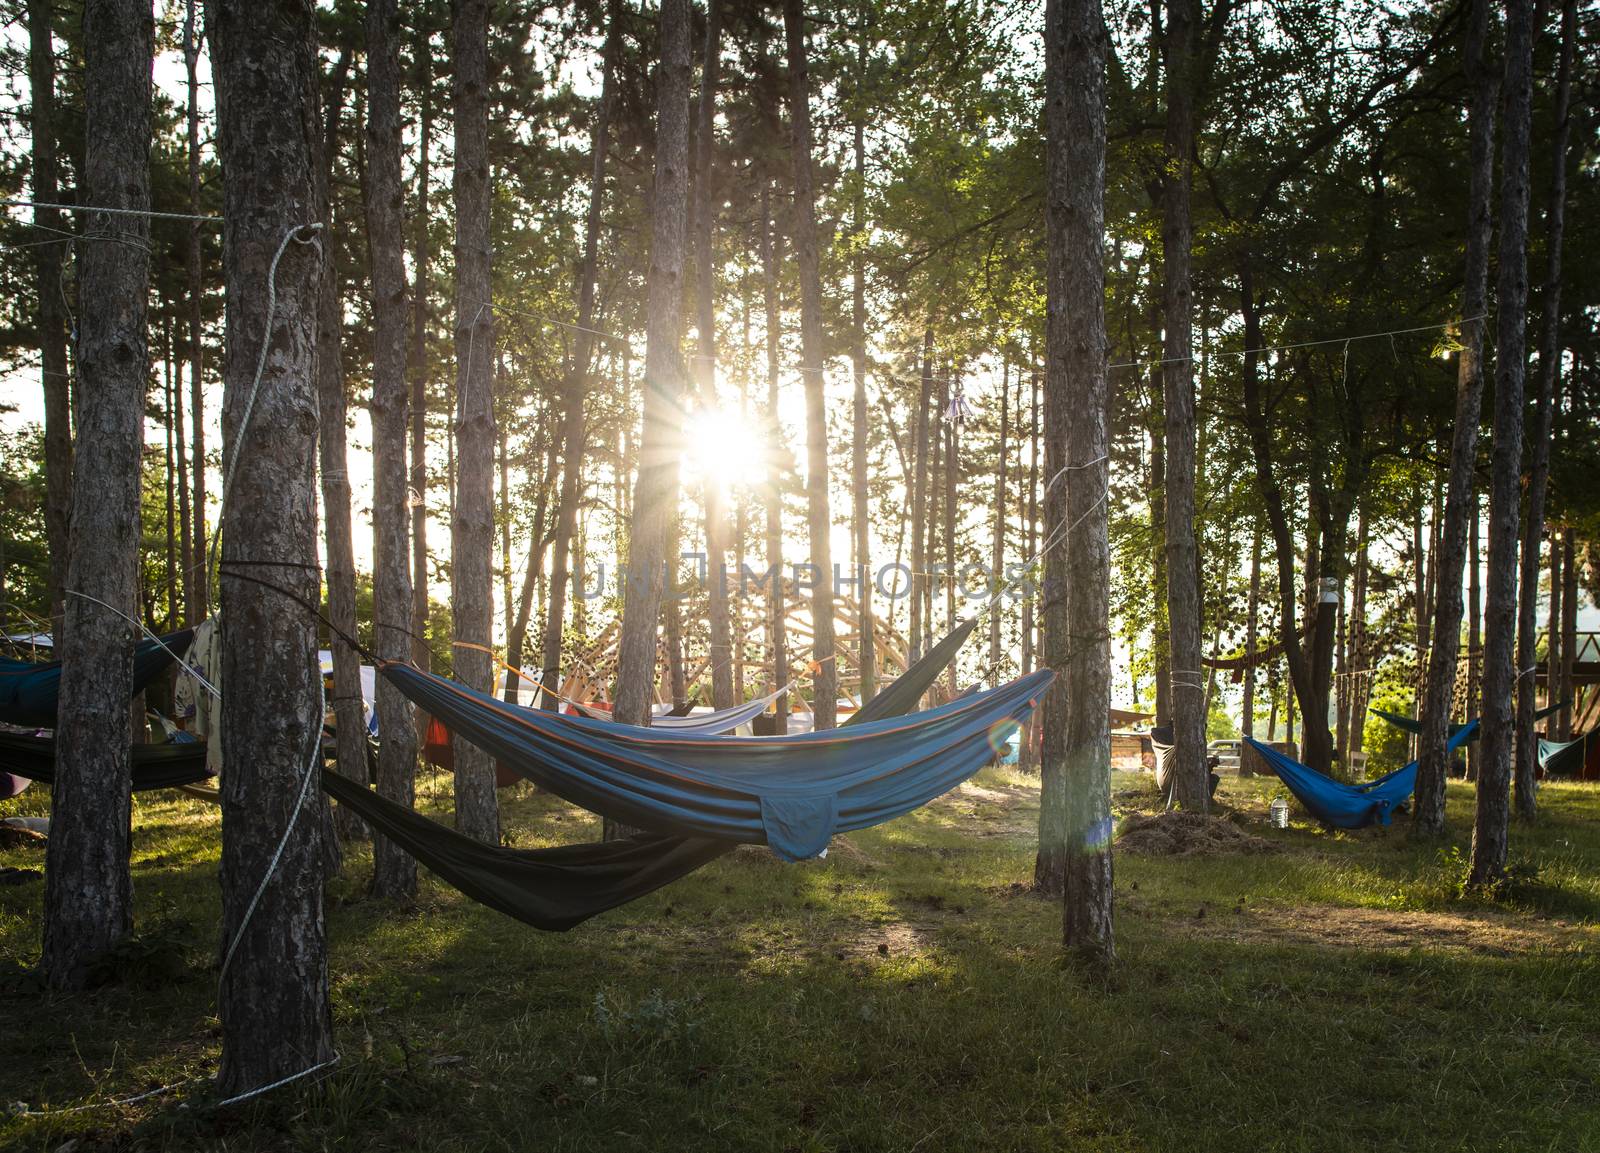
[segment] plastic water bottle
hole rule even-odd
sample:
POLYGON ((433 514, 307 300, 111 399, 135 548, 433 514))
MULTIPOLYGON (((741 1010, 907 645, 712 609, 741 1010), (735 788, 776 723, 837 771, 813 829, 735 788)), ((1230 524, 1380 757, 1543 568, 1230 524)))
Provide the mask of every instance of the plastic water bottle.
POLYGON ((1272 827, 1279 829, 1287 829, 1289 821, 1289 807, 1285 798, 1279 796, 1272 800, 1269 807, 1270 821, 1272 827))

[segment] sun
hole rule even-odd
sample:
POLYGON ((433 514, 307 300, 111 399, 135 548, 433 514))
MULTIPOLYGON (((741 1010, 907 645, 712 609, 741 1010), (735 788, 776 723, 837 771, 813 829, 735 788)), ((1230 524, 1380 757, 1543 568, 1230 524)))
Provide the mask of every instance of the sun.
POLYGON ((756 420, 735 410, 719 407, 698 409, 690 416, 687 429, 687 454, 690 468, 703 478, 728 487, 756 485, 764 480, 767 466, 767 450, 762 430, 756 420))

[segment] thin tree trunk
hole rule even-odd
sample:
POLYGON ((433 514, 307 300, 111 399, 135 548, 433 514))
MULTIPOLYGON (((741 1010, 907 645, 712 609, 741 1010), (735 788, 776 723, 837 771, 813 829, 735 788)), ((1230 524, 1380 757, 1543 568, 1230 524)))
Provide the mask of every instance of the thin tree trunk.
MULTIPOLYGON (((1247 601, 1245 651, 1250 654, 1255 654, 1258 640, 1257 617, 1259 612, 1262 544, 1260 525, 1258 520, 1253 526, 1249 583, 1247 601)), ((1254 722, 1256 667, 1252 662, 1245 668, 1242 692, 1242 734, 1248 738, 1253 738, 1255 733, 1254 722)), ((1241 766, 1252 763, 1249 758, 1241 758, 1241 766)))
MULTIPOLYGON (((333 691, 331 699, 336 719, 337 769, 342 776, 364 784, 367 780, 367 750, 358 654, 339 634, 355 635, 356 626, 355 564, 347 444, 347 406, 341 360, 343 309, 331 243, 320 266, 316 368, 320 434, 318 443, 323 514, 328 613, 334 629, 329 642, 333 660, 333 691)), ((332 234, 331 167, 337 151, 343 89, 350 67, 350 53, 344 48, 336 61, 317 164, 319 202, 332 234)), ((364 837, 365 825, 351 810, 339 808, 334 821, 340 838, 364 837)), ((377 348, 374 355, 382 357, 385 350, 377 348)))
MULTIPOLYGON (((1561 526, 1552 526, 1549 574, 1550 589, 1549 608, 1546 624, 1547 644, 1545 701, 1548 707, 1559 702, 1558 692, 1561 663, 1561 632, 1563 587, 1562 582, 1562 538, 1565 534, 1561 526)), ((1552 740, 1559 727, 1559 718, 1553 715, 1547 721, 1546 730, 1552 740)))
MULTIPOLYGON (((189 311, 188 316, 192 435, 193 568, 190 573, 189 620, 197 622, 209 616, 211 575, 208 568, 204 380, 202 251, 202 223, 196 219, 189 224, 185 254, 185 272, 189 311)), ((200 58, 202 34, 196 11, 196 0, 186 0, 183 31, 186 83, 186 154, 190 213, 198 216, 201 212, 198 63, 200 58)))
MULTIPOLYGON (((1553 170, 1546 216, 1546 272, 1542 303, 1544 319, 1540 351, 1540 385, 1532 437, 1533 457, 1527 491, 1527 520, 1523 527, 1518 642, 1514 795, 1517 816, 1532 820, 1537 809, 1536 677, 1536 612, 1545 504, 1550 472, 1550 441, 1561 352, 1560 309, 1570 92, 1576 28, 1576 0, 1565 0, 1562 11, 1562 35, 1554 115, 1553 170)), ((1551 651, 1556 652, 1557 642, 1551 633, 1551 651)))
POLYGON ((165 563, 164 585, 166 629, 171 631, 180 612, 177 603, 178 581, 177 567, 176 478, 174 446, 175 428, 175 389, 173 374, 171 317, 163 316, 162 374, 164 379, 163 402, 164 445, 165 563))
MULTIPOLYGON (((1009 376, 1010 362, 1007 358, 1003 364, 997 456, 998 461, 994 502, 994 517, 991 565, 991 588, 995 587, 998 579, 1005 571, 1004 553, 1007 504, 1009 396, 1009 376)), ((1001 647, 1000 612, 991 610, 989 625, 989 673, 991 684, 999 685, 1000 679, 1001 647)))
MULTIPOLYGON (((192 514, 189 485, 190 481, 183 393, 185 384, 185 362, 181 359, 174 365, 175 385, 173 397, 174 446, 176 457, 177 478, 176 495, 178 503, 178 545, 182 584, 183 604, 179 615, 187 626, 199 623, 193 615, 195 596, 193 586, 199 577, 195 569, 192 536, 192 514)), ((169 349, 169 357, 177 355, 169 349)))
POLYGON ((542 708, 559 709, 556 689, 560 682, 564 624, 570 575, 569 558, 581 497, 582 463, 587 440, 584 406, 589 391, 594 349, 594 320, 600 232, 603 220, 604 190, 611 114, 615 98, 615 75, 623 31, 622 0, 610 0, 602 68, 602 88, 591 137, 590 194, 585 227, 584 254, 579 274, 577 323, 571 371, 564 387, 561 444, 563 467, 557 521, 553 538, 549 591, 544 631, 541 680, 545 688, 541 698, 542 708))
MULTIPOLYGON (((68 567, 70 516, 73 500, 72 400, 68 361, 66 309, 62 279, 62 245, 49 242, 33 244, 37 301, 36 313, 44 406, 46 502, 45 519, 49 569, 47 592, 50 616, 61 615, 68 567)), ((49 0, 28 0, 29 62, 31 141, 31 183, 34 201, 47 205, 60 200, 57 152, 56 101, 56 62, 52 31, 54 4, 49 0)), ((32 215, 40 239, 64 235, 62 214, 54 208, 34 207, 32 215)))
MULTIPOLYGON (((1040 453, 1040 374, 1030 352, 1030 411, 1028 491, 1026 501, 1026 562, 1031 568, 1034 564, 1038 538, 1037 531, 1039 507, 1038 500, 1040 453)), ((1036 646, 1035 597, 1031 588, 1025 591, 1022 609, 1023 656, 1022 667, 1023 676, 1033 671, 1036 646)), ((1032 768, 1037 762, 1035 739, 1037 716, 1030 718, 1024 730, 1019 762, 1025 768, 1032 768)), ((1037 578, 1030 572, 1029 585, 1037 578)))
MULTIPOLYGON (((764 179, 761 198, 760 260, 763 274, 767 384, 768 456, 765 533, 765 559, 768 571, 768 623, 773 692, 788 682, 783 569, 782 562, 782 517, 783 479, 778 462, 782 433, 779 415, 780 387, 779 357, 781 332, 781 302, 779 293, 780 237, 771 218, 770 182, 764 179)), ((788 694, 784 692, 775 703, 775 731, 778 736, 786 733, 789 708, 788 694)))
POLYGON ((89 0, 82 15, 86 128, 82 196, 91 205, 132 210, 133 215, 88 214, 84 229, 122 242, 85 245, 79 256, 79 425, 83 438, 73 480, 66 589, 78 594, 65 600, 55 781, 51 788, 52 822, 47 848, 42 970, 54 989, 81 988, 92 979, 91 968, 130 933, 132 922, 129 708, 134 635, 122 615, 137 616, 140 470, 147 367, 148 217, 150 199, 148 158, 153 30, 151 9, 137 0, 89 0))
MULTIPOLYGON (((1482 637, 1481 633, 1482 609, 1480 524, 1481 517, 1479 496, 1474 486, 1470 495, 1469 521, 1468 584, 1468 662, 1466 716, 1471 717, 1480 716, 1482 664, 1482 637)), ((1467 747, 1467 778, 1475 782, 1481 757, 1482 743, 1481 739, 1470 742, 1467 747)))
POLYGON ((1165 63, 1166 88, 1165 173, 1163 194, 1164 322, 1163 364, 1166 468, 1166 514, 1167 608, 1173 697, 1171 701, 1176 760, 1172 779, 1174 804, 1201 813, 1209 809, 1201 655, 1201 606, 1199 600, 1199 561, 1195 528, 1195 389, 1191 362, 1192 322, 1190 189, 1192 185, 1194 0, 1166 0, 1165 63))
POLYGON ((1512 708, 1517 606, 1517 555, 1524 389, 1527 284, 1526 251, 1529 176, 1532 33, 1528 0, 1508 0, 1505 39, 1502 166, 1500 190, 1500 245, 1498 259, 1496 368, 1483 690, 1482 752, 1468 883, 1472 886, 1491 886, 1503 878, 1508 849, 1509 787, 1514 734, 1512 708))
MULTIPOLYGON (((717 345, 716 334, 714 245, 718 200, 712 183, 722 10, 721 0, 708 0, 695 140, 693 214, 695 261, 695 296, 697 337, 695 370, 699 406, 709 409, 718 407, 716 376, 717 345)), ((728 588, 726 578, 727 516, 722 478, 712 475, 705 478, 705 531, 708 585, 709 653, 713 708, 726 708, 735 704, 728 588)))
MULTIPOLYGON (((689 164, 688 119, 691 60, 691 12, 688 0, 663 0, 660 12, 661 61, 657 73, 657 137, 648 287, 644 413, 628 553, 629 570, 619 642, 617 694, 613 716, 622 723, 647 724, 657 667, 657 633, 672 564, 682 438, 677 417, 687 381, 680 347, 689 164)), ((620 835, 625 828, 607 820, 607 837, 620 835)), ((676 620, 676 602, 667 606, 669 625, 676 620)), ((681 670, 681 660, 673 659, 674 670, 681 670)))
MULTIPOLYGON (((407 497, 411 504, 411 660, 425 671, 432 665, 427 637, 429 618, 429 580, 427 532, 427 463, 428 347, 430 251, 429 220, 431 118, 432 114, 429 37, 425 13, 419 12, 418 42, 415 47, 415 84, 419 106, 416 223, 413 254, 414 274, 411 337, 410 490, 407 497)), ((417 709, 417 727, 421 736, 427 718, 417 709)))
POLYGON ((866 381, 868 369, 866 334, 865 271, 863 248, 865 236, 865 198, 864 93, 867 52, 866 30, 858 32, 853 120, 853 152, 855 183, 853 193, 851 227, 855 242, 852 247, 852 286, 851 349, 854 390, 852 419, 853 561, 859 583, 859 701, 864 705, 876 694, 878 673, 873 602, 874 578, 871 562, 871 524, 868 482, 868 447, 870 431, 866 381))
MULTIPOLYGON (((493 579, 493 376, 495 336, 492 304, 489 165, 487 153, 488 109, 488 30, 492 0, 459 0, 454 7, 452 52, 454 131, 453 193, 456 211, 456 391, 455 436, 458 470, 452 513, 451 545, 454 677, 469 688, 492 692, 493 579)), ((459 831, 491 845, 499 841, 493 758, 459 735, 454 741, 456 821, 459 831)))
POLYGON ((794 230, 801 294, 802 375, 806 395, 808 516, 812 571, 817 578, 812 597, 814 726, 818 731, 835 727, 838 681, 834 629, 834 573, 831 548, 828 445, 824 368, 825 356, 821 284, 812 165, 812 138, 803 0, 784 0, 783 18, 786 32, 795 217, 794 230))
MULTIPOLYGON (((399 59, 397 55, 400 20, 397 0, 369 0, 366 13, 367 91, 367 179, 365 209, 372 275, 373 389, 370 410, 373 441, 374 645, 379 658, 403 662, 410 656, 412 600, 408 550, 409 516, 406 451, 409 390, 406 359, 407 317, 399 59)), ((379 724, 378 789, 380 795, 409 809, 414 803, 417 737, 412 705, 386 678, 378 677, 375 701, 379 724)), ((383 897, 408 897, 416 893, 416 862, 389 838, 374 836, 372 892, 383 897)))
POLYGON ((249 689, 226 694, 222 706, 222 937, 225 961, 218 996, 223 1038, 218 1092, 235 1095, 324 1064, 333 1057, 322 898, 324 868, 317 798, 304 791, 308 773, 316 773, 322 721, 314 618, 300 606, 318 601, 315 479, 317 416, 315 377, 319 252, 305 228, 318 201, 315 140, 318 73, 314 10, 308 5, 220 5, 212 11, 212 62, 217 84, 219 159, 228 175, 225 190, 225 339, 223 428, 226 522, 223 544, 223 684, 249 689), (281 246, 271 334, 264 334, 270 267, 281 246), (264 337, 271 349, 256 389, 256 371, 264 337), (294 600, 245 578, 264 579, 288 591, 294 600), (271 883, 260 903, 253 900, 264 878, 271 883))
POLYGON ((1172 723, 1171 698, 1172 689, 1165 543, 1167 528, 1165 435, 1163 424, 1150 427, 1150 489, 1153 617, 1152 656, 1155 666, 1155 724, 1165 726, 1172 723))
POLYGON ((923 617, 923 593, 929 582, 928 544, 927 539, 929 470, 929 408, 931 402, 933 333, 930 325, 923 333, 921 371, 913 438, 916 463, 911 495, 911 516, 912 522, 910 602, 909 611, 908 661, 915 661, 923 654, 926 626, 923 617))
MULTIPOLYGON (((1574 533, 1569 529, 1563 535, 1561 584, 1562 582, 1561 665, 1557 701, 1573 701, 1578 600, 1575 558, 1574 533)), ((1556 728, 1558 741, 1568 741, 1573 738, 1573 707, 1569 702, 1558 714, 1556 728)))
POLYGON ((1368 583, 1368 530, 1365 509, 1358 513, 1356 564, 1351 611, 1351 636, 1352 662, 1355 666, 1353 675, 1349 745, 1351 751, 1361 751, 1364 747, 1365 722, 1371 682, 1368 666, 1371 658, 1366 622, 1368 583))
POLYGON ((1047 317, 1046 442, 1052 457, 1046 472, 1070 468, 1069 481, 1046 494, 1046 524, 1071 527, 1060 546, 1046 556, 1046 661, 1059 675, 1046 697, 1042 783, 1048 809, 1041 811, 1039 878, 1045 888, 1056 873, 1062 877, 1065 946, 1077 958, 1102 970, 1114 960, 1108 710, 1110 693, 1108 487, 1104 309, 1103 228, 1106 30, 1098 0, 1048 0, 1046 12, 1047 317))

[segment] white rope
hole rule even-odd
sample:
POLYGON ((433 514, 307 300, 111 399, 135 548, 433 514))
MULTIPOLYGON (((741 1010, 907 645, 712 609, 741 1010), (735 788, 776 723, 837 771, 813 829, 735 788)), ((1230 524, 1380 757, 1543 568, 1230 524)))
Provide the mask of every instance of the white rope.
POLYGON ((66 594, 98 605, 112 612, 132 624, 148 639, 154 642, 171 656, 178 665, 220 702, 221 696, 219 690, 208 681, 198 670, 140 622, 130 615, 100 599, 77 590, 67 589, 66 594))
POLYGON ((103 213, 111 215, 133 216, 157 219, 196 221, 219 224, 223 223, 223 217, 219 216, 164 212, 150 210, 55 203, 16 199, 2 199, 0 206, 50 209, 74 213, 103 213))
POLYGON ((267 1084, 227 1098, 216 1103, 211 1107, 219 1109, 235 1105, 262 1095, 336 1065, 341 1061, 341 1055, 335 1050, 331 1058, 310 1067, 267 1084))
POLYGON ((215 570, 228 500, 259 391, 271 342, 272 328, 276 311, 276 274, 281 257, 291 241, 317 247, 319 257, 322 253, 320 241, 316 235, 324 226, 319 222, 290 226, 285 233, 271 261, 268 278, 268 307, 254 377, 231 452, 228 456, 228 465, 219 502, 219 517, 212 536, 209 569, 215 570), (301 238, 304 231, 312 234, 309 239, 301 238))
MULTIPOLYGON (((1235 350, 1208 349, 1212 354, 1220 356, 1241 356, 1339 344, 1347 345, 1353 341, 1375 339, 1437 330, 1487 319, 1487 313, 1472 317, 1411 327, 1332 338, 1299 342, 1274 346, 1265 346, 1235 350)), ((1146 366, 1158 366, 1173 363, 1189 363, 1197 358, 1191 356, 1109 363, 1107 370, 1146 366)))

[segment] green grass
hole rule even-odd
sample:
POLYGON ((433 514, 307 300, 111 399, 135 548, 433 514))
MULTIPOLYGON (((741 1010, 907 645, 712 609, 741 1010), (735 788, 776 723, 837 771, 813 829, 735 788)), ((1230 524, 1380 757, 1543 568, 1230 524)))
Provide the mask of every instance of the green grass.
MULTIPOLYGON (((363 896, 369 856, 355 847, 329 893, 330 974, 342 1066, 326 1082, 223 1115, 168 1099, 41 1118, 0 1118, 0 1147, 51 1150, 75 1136, 136 1149, 1135 1150, 1357 1149, 1600 1150, 1600 788, 1546 785, 1538 824, 1512 830, 1517 879, 1493 904, 1457 893, 1472 795, 1451 785, 1452 842, 1413 847, 1402 827, 1333 836, 1301 823, 1282 833, 1266 828, 1267 783, 1225 779, 1222 796, 1252 832, 1277 842, 1278 852, 1246 856, 1117 859, 1119 965, 1102 981, 1060 964, 1060 906, 1030 894, 1036 786, 1012 771, 990 770, 970 789, 881 829, 853 835, 824 861, 783 866, 759 850, 741 850, 662 892, 564 935, 542 934, 474 905, 426 875, 417 904, 401 909, 363 896)), ((38 956, 42 882, 0 888, 0 1078, 5 1100, 61 1109, 215 1071, 216 810, 164 792, 136 801, 134 863, 140 935, 119 965, 121 981, 81 996, 49 998, 29 973, 38 956)), ((595 837, 593 818, 544 797, 503 795, 503 823, 519 846, 595 837)), ((1118 776, 1119 807, 1149 805, 1147 777, 1118 776)), ((46 794, 34 788, 0 812, 44 811, 46 794)), ((0 865, 42 868, 40 851, 0 852, 0 865)), ((421 788, 427 805, 446 800, 448 781, 432 777, 421 788)))

